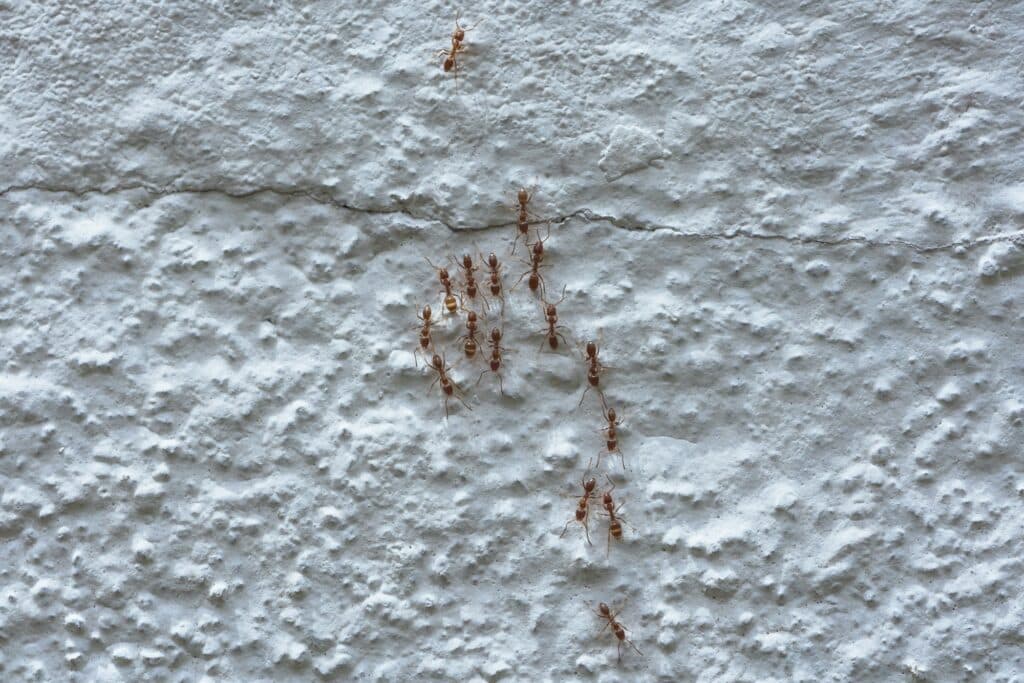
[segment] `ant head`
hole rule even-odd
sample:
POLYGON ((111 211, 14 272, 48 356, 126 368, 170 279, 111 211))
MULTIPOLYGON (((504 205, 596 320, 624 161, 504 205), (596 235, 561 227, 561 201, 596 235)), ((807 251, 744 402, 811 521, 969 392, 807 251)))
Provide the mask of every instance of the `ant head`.
POLYGON ((464 39, 465 30, 458 26, 452 35, 453 42, 461 43, 464 39))
POLYGON ((495 253, 491 252, 488 257, 488 263, 491 268, 497 268, 498 264, 498 259, 495 253))
POLYGON ((603 504, 606 508, 613 505, 613 498, 610 490, 603 493, 603 504))
POLYGON ((453 56, 449 56, 444 60, 443 67, 444 71, 447 72, 451 71, 455 64, 455 60, 453 56))
POLYGON ((432 366, 436 369, 440 370, 443 366, 443 361, 439 355, 435 354, 432 359, 432 366))
POLYGON ((596 479, 592 477, 592 478, 585 482, 584 487, 585 491, 588 493, 592 492, 596 487, 596 479))
POLYGON ((557 312, 555 304, 548 303, 546 306, 546 315, 549 317, 553 317, 557 315, 557 312))
POLYGON ((501 330, 497 328, 493 328, 490 334, 491 339, 496 343, 500 341, 502 337, 501 330))
POLYGON ((607 411, 607 419, 611 422, 616 421, 616 412, 613 408, 609 407, 607 411))
POLYGON ((438 268, 439 278, 441 281, 446 280, 450 278, 449 274, 446 268, 438 268))
POLYGON ((463 266, 467 269, 471 269, 473 266, 472 260, 469 254, 465 254, 462 260, 463 266))
POLYGON ((595 341, 588 341, 586 347, 586 352, 588 357, 594 357, 597 352, 597 347, 595 341))
POLYGON ((609 606, 605 603, 601 602, 598 607, 599 610, 602 615, 610 615, 611 612, 609 606))
POLYGON ((529 200, 529 194, 525 188, 520 188, 518 191, 518 203, 525 205, 529 200))
POLYGON ((432 315, 432 311, 429 305, 425 305, 423 309, 422 317, 426 320, 430 319, 432 315))
POLYGON ((474 324, 477 320, 477 315, 473 310, 472 312, 471 310, 467 312, 467 322, 474 322, 474 324))
POLYGON ((543 254, 543 241, 539 239, 534 242, 533 248, 533 252, 535 256, 539 256, 543 254))

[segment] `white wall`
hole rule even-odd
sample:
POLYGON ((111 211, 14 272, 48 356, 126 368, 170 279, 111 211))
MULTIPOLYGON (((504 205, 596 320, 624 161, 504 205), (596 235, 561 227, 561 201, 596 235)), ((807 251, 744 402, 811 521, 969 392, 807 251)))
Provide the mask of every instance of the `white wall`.
MULTIPOLYGON (((51 0, 0 7, 0 584, 0 679, 48 681, 191 680, 1020 681, 1024 632, 1021 301, 1024 270, 1021 41, 1024 12, 1018 2, 488 3, 463 7, 468 39, 457 84, 432 53, 448 44, 454 6, 400 2, 354 10, 353 3, 151 2, 62 3, 51 0), (537 183, 531 209, 553 222, 544 273, 572 348, 540 352, 543 311, 523 283, 481 326, 505 325, 505 398, 490 377, 472 386, 484 362, 460 360, 456 372, 472 412, 453 402, 449 421, 429 371, 415 361, 417 310, 443 307, 429 259, 494 250, 507 266, 506 287, 527 268, 509 253, 515 189, 537 183), (606 462, 630 527, 606 556, 606 519, 591 516, 592 548, 575 525, 560 539, 586 466, 602 445, 600 404, 593 391, 577 410, 586 377, 579 345, 600 338, 606 396, 624 418, 619 442, 629 469, 606 462), (588 608, 628 601, 619 617, 639 649, 616 659, 615 639, 588 608)), ((441 321, 434 336, 452 363, 461 320, 441 321)))

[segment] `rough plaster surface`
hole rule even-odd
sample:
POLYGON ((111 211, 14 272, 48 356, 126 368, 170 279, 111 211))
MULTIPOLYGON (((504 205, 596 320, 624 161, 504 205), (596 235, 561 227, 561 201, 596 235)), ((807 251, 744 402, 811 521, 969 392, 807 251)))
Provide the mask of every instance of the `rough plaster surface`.
MULTIPOLYGON (((680 3, 485 3, 463 9, 471 31, 457 90, 431 53, 447 44, 455 8, 430 1, 354 9, 350 3, 2 2, 0 10, 0 478, 0 677, 6 680, 1024 681, 1022 285, 1024 275, 1023 8, 1016 2, 680 3), (586 377, 577 347, 538 354, 543 315, 524 287, 505 306, 506 396, 465 359, 457 370, 473 412, 454 404, 449 422, 428 372, 414 361, 416 311, 426 302, 441 311, 434 274, 421 258, 493 249, 507 262, 509 286, 524 267, 508 257, 514 189, 537 178, 536 213, 554 219, 546 277, 574 343, 601 335, 607 396, 626 418, 619 440, 630 468, 610 467, 631 528, 606 557, 604 520, 592 519, 593 549, 575 526, 559 539, 602 423, 595 395, 575 409, 586 377), (587 609, 600 601, 626 605, 620 617, 640 649, 616 661, 615 641, 587 609)), ((434 334, 452 361, 461 321, 443 319, 434 334)))

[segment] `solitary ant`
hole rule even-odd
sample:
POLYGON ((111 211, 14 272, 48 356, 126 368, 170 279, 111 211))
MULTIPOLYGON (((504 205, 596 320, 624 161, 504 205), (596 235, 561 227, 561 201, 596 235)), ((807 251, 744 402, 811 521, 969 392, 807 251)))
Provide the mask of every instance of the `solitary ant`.
MULTIPOLYGON (((600 431, 606 432, 606 445, 608 454, 619 453, 624 471, 626 468, 623 455, 621 451, 618 447, 617 436, 617 427, 621 422, 617 417, 616 411, 612 408, 608 408, 605 415, 608 425, 600 431)), ((598 454, 598 466, 600 466, 600 460, 604 452, 598 454)))
POLYGON ((545 285, 543 277, 540 273, 540 268, 547 266, 542 263, 544 256, 544 249, 543 244, 550 236, 550 222, 548 222, 546 236, 542 240, 539 236, 539 228, 537 232, 538 236, 532 246, 532 253, 529 261, 522 261, 530 266, 530 270, 523 273, 513 286, 513 290, 528 274, 528 285, 531 291, 536 292, 539 286, 543 297, 546 293, 545 285))
POLYGON ((574 521, 580 523, 584 528, 588 544, 593 545, 589 535, 588 521, 590 510, 589 505, 592 498, 595 497, 596 479, 592 477, 588 480, 581 479, 581 483, 584 491, 578 501, 574 519, 570 519, 566 524, 560 537, 564 537, 570 525, 574 521))
POLYGON ((417 318, 422 321, 422 326, 419 333, 419 347, 414 353, 414 361, 416 353, 423 353, 425 356, 426 351, 433 346, 431 331, 431 327, 433 323, 432 318, 432 312, 429 305, 425 305, 421 314, 417 314, 417 318))
POLYGON ((524 242, 529 248, 528 236, 529 238, 529 225, 528 218, 532 215, 528 210, 527 206, 536 191, 528 192, 525 188, 521 187, 518 191, 517 195, 518 207, 517 232, 513 244, 512 251, 513 255, 520 237, 524 238, 524 242))
POLYGON ((621 650, 623 643, 626 643, 642 656, 642 654, 632 641, 626 637, 626 630, 616 619, 617 615, 621 612, 625 604, 613 613, 606 603, 600 602, 595 612, 599 618, 606 620, 607 623, 603 626, 598 635, 604 632, 604 630, 610 626, 617 640, 618 652, 618 660, 621 664, 621 650))
POLYGON ((461 52, 465 52, 466 48, 463 44, 465 37, 465 33, 478 26, 480 22, 469 28, 463 28, 459 23, 460 11, 456 14, 455 27, 451 35, 451 49, 442 49, 437 52, 437 56, 445 55, 445 58, 442 64, 443 69, 446 73, 454 70, 457 84, 457 78, 458 66, 456 62, 456 55, 461 52))
MULTIPOLYGON (((564 286, 561 298, 556 303, 545 302, 543 308, 548 326, 546 333, 546 340, 552 350, 557 350, 559 337, 567 345, 569 345, 562 333, 557 331, 560 329, 568 329, 563 326, 557 324, 558 318, 556 306, 564 300, 565 296, 565 289, 564 286)), ((541 349, 543 349, 543 340, 541 343, 541 349)))
POLYGON ((615 488, 615 484, 605 475, 611 487, 603 493, 602 502, 602 506, 609 518, 609 526, 607 538, 607 546, 606 555, 610 554, 610 543, 613 536, 617 541, 621 541, 623 532, 621 523, 626 521, 617 513, 624 503, 620 503, 616 506, 612 497, 612 492, 615 488))
POLYGON ((478 348, 478 342, 476 341, 477 323, 477 314, 470 309, 467 313, 467 320, 466 325, 467 329, 467 333, 459 337, 459 340, 464 340, 463 350, 468 358, 474 358, 478 348))
POLYGON ((444 301, 444 305, 449 314, 455 314, 458 307, 454 293, 449 273, 446 268, 436 266, 428 258, 424 257, 428 264, 438 272, 438 277, 445 294, 444 301))
POLYGON ((578 407, 582 405, 583 400, 591 387, 595 388, 601 398, 602 405, 606 405, 604 395, 599 386, 599 375, 607 369, 598 359, 598 347, 595 341, 587 341, 584 357, 585 361, 588 365, 588 373, 587 375, 588 385, 582 395, 578 407))
MULTIPOLYGON (((491 355, 489 361, 490 371, 498 375, 500 391, 504 396, 503 383, 503 379, 500 370, 502 363, 502 353, 505 349, 500 344, 502 337, 501 329, 496 328, 492 328, 490 335, 489 345, 491 350, 491 355)), ((478 385, 487 369, 481 371, 476 384, 478 385)))
POLYGON ((461 391, 455 383, 449 376, 445 362, 441 356, 434 354, 432 360, 432 368, 438 375, 428 388, 428 392, 439 380, 442 390, 445 403, 445 414, 447 419, 449 415, 448 404, 449 398, 454 397, 462 403, 468 410, 472 410, 459 395, 461 391))

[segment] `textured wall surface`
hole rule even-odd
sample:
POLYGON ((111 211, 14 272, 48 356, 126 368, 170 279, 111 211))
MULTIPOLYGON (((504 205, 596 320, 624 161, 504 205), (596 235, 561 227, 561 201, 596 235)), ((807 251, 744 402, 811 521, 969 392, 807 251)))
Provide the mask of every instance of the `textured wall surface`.
POLYGON ((436 2, 398 2, 356 10, 351 2, 0 1, 0 524, 0 678, 6 681, 403 680, 526 681, 1024 681, 1024 325, 1020 308, 1024 287, 1024 8, 1019 2, 491 2, 463 7, 468 45, 456 83, 432 53, 448 44, 456 8, 436 2), (481 315, 483 330, 504 326, 504 392, 456 347, 465 319, 443 316, 436 274, 422 258, 496 251, 509 288, 526 266, 510 253, 516 188, 537 184, 530 210, 552 220, 543 273, 570 343, 541 353, 542 306, 524 284, 481 315), (592 547, 571 520, 584 470, 603 446, 601 405, 594 391, 577 407, 587 377, 579 345, 600 339, 605 395, 624 417, 619 439, 627 469, 610 457, 590 473, 612 478, 628 527, 607 552, 607 518, 591 514, 592 547), (416 349, 416 313, 428 302, 436 313, 434 332, 472 411, 453 400, 450 417, 416 349), (623 651, 592 609, 609 602, 641 653, 623 651))

